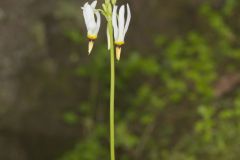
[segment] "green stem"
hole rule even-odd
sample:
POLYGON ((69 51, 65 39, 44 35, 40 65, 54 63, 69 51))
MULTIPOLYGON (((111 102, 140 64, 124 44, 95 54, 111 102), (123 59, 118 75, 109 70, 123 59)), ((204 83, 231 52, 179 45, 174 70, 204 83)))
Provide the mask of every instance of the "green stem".
POLYGON ((113 34, 113 30, 111 21, 109 21, 108 24, 108 30, 110 38, 110 57, 111 73, 110 90, 110 150, 111 160, 115 160, 115 150, 114 133, 114 106, 115 88, 115 63, 114 58, 115 60, 114 53, 114 49, 113 34))

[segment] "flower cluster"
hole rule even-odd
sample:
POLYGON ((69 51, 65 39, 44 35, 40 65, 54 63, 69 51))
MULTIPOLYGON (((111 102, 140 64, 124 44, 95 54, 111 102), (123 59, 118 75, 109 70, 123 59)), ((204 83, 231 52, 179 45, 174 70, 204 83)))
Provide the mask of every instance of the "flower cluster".
MULTIPOLYGON (((110 9, 111 7, 111 12, 110 14, 111 20, 110 20, 112 24, 114 35, 114 42, 116 49, 116 56, 117 60, 120 60, 121 50, 121 49, 125 42, 125 36, 128 30, 131 18, 131 14, 129 5, 127 3, 126 7, 125 5, 120 6, 120 8, 118 11, 118 6, 114 4, 113 8, 113 10, 111 5, 110 9), (125 9, 127 12, 126 19, 125 17, 125 9)), ((85 22, 87 29, 87 36, 89 40, 89 47, 88 51, 90 55, 94 45, 94 42, 97 38, 101 23, 101 18, 100 14, 101 10, 96 9, 97 1, 93 1, 90 5, 87 1, 82 8, 85 22)), ((110 50, 110 36, 108 31, 107 30, 108 44, 110 50)))

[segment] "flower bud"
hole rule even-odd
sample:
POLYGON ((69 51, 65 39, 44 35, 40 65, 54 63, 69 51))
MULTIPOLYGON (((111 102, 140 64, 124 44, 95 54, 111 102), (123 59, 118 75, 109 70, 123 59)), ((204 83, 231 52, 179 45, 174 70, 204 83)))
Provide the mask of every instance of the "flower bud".
POLYGON ((105 4, 102 4, 103 9, 106 13, 107 9, 107 8, 105 4))
POLYGON ((112 0, 112 4, 115 5, 116 4, 116 0, 112 0))
POLYGON ((107 5, 108 13, 111 13, 112 11, 112 6, 109 2, 109 5, 107 5))

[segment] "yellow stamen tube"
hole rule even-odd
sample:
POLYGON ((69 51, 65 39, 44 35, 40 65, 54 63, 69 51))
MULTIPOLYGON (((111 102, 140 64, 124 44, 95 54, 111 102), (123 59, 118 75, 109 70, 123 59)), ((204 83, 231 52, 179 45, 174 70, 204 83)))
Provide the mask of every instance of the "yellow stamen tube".
POLYGON ((89 56, 92 51, 94 45, 94 41, 90 40, 89 43, 88 48, 88 50, 89 56))
POLYGON ((120 59, 121 53, 121 47, 117 46, 116 49, 116 58, 119 62, 120 59))

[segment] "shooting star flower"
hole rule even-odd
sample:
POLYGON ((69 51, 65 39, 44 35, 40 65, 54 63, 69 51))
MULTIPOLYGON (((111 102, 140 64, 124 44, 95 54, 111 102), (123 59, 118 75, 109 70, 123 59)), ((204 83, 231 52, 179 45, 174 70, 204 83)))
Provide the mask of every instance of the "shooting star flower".
POLYGON ((117 12, 118 6, 114 6, 113 11, 112 18, 112 22, 114 31, 114 35, 116 50, 116 56, 117 60, 120 60, 121 50, 122 46, 124 45, 125 41, 124 41, 127 30, 128 30, 131 18, 131 14, 130 9, 128 3, 127 6, 127 18, 125 23, 125 7, 126 6, 122 5, 119 10, 119 14, 117 16, 117 12))
POLYGON ((89 43, 88 52, 90 54, 93 48, 94 44, 94 42, 97 38, 98 33, 100 28, 101 21, 101 17, 99 11, 95 9, 97 4, 97 2, 96 0, 89 4, 88 2, 84 4, 84 6, 82 8, 85 22, 87 29, 87 38, 89 39, 89 43))

